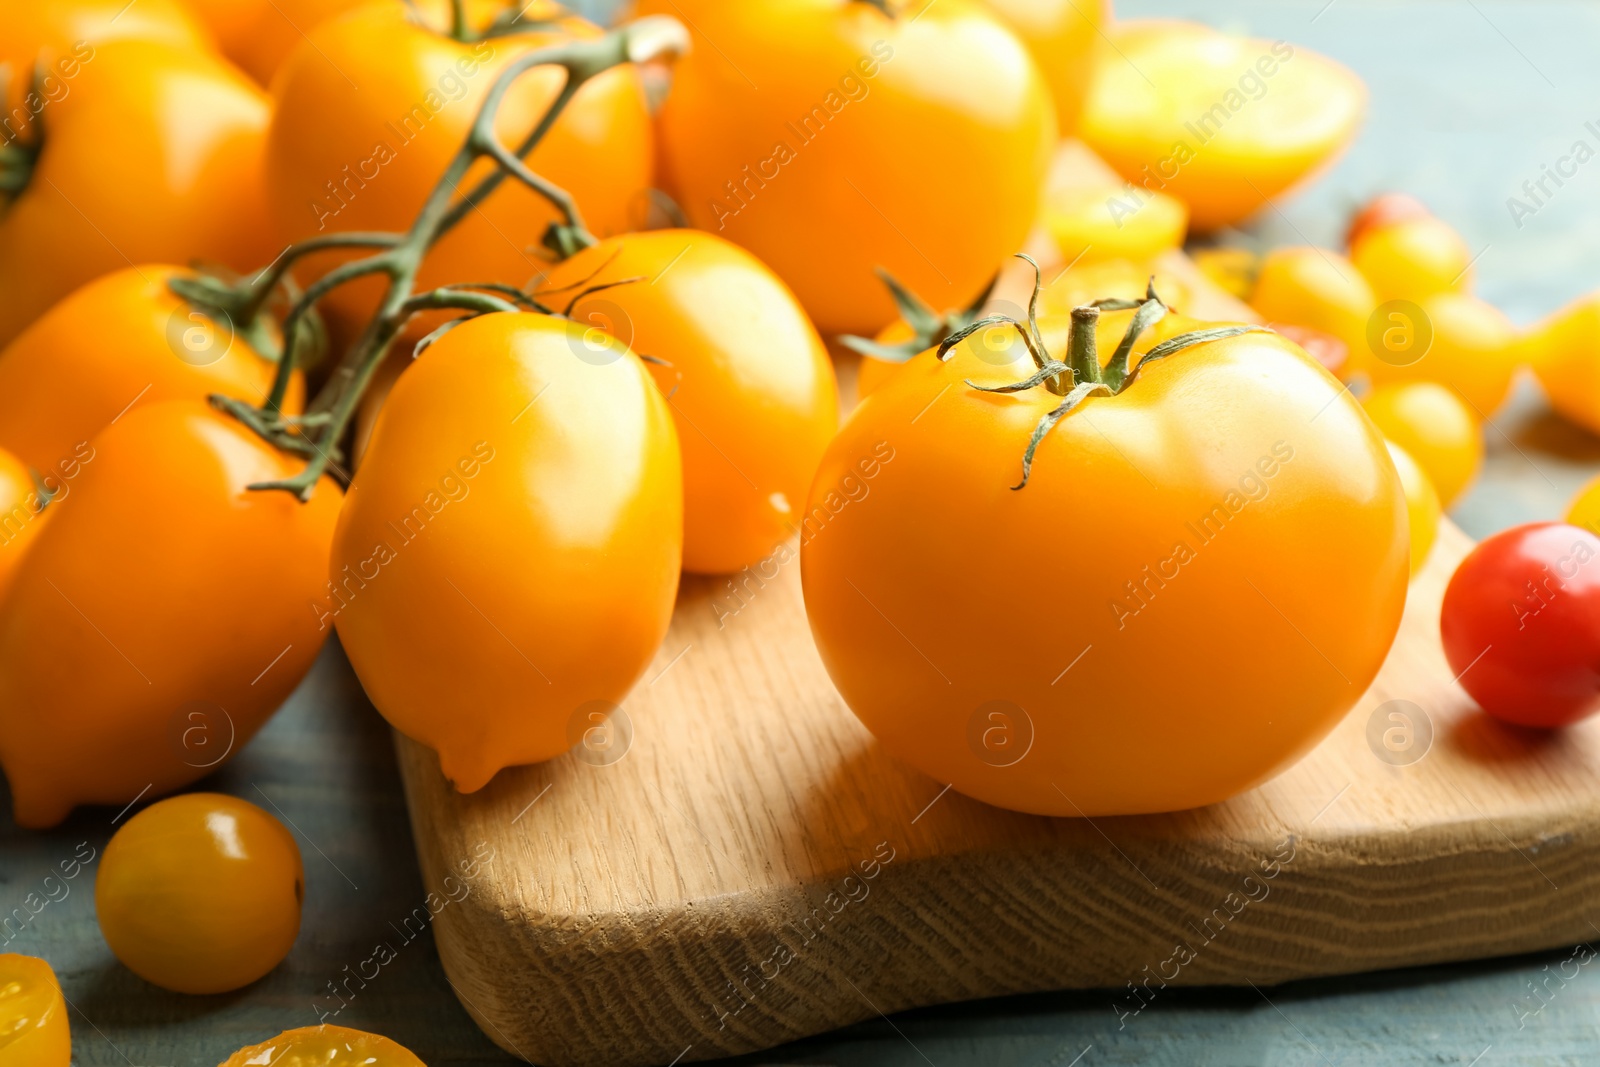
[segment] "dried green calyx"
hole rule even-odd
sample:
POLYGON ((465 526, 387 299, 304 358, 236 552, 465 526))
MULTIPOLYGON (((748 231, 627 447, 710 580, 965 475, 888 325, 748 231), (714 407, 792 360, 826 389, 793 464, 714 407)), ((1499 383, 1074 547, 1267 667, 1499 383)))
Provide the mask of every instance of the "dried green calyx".
POLYGON ((942 343, 951 336, 969 327, 989 300, 998 280, 998 274, 969 306, 942 316, 881 267, 874 271, 890 291, 902 319, 914 332, 905 342, 888 345, 857 336, 845 335, 836 338, 840 344, 864 356, 891 363, 902 363, 942 343))
POLYGON ((985 386, 967 379, 966 384, 975 390, 997 393, 1015 393, 1041 387, 1062 398, 1062 402, 1041 418, 1032 433, 1023 457, 1021 482, 1011 488, 1019 490, 1027 486, 1036 452, 1041 442, 1058 423, 1091 396, 1116 396, 1131 386, 1147 364, 1175 354, 1193 346, 1250 332, 1264 331, 1264 327, 1243 325, 1209 328, 1178 335, 1151 348, 1131 371, 1129 365, 1133 348, 1144 331, 1157 323, 1169 310, 1155 293, 1152 276, 1143 300, 1105 299, 1072 310, 1067 363, 1056 359, 1048 351, 1038 328, 1037 307, 1043 280, 1037 263, 1028 255, 1018 255, 1033 266, 1036 278, 1026 324, 1004 315, 989 316, 972 322, 940 342, 936 357, 945 362, 955 347, 981 330, 1008 325, 1018 330, 1037 370, 1023 381, 999 386, 985 386), (1100 312, 1133 310, 1134 315, 1111 359, 1103 367, 1098 357, 1097 328, 1100 312))

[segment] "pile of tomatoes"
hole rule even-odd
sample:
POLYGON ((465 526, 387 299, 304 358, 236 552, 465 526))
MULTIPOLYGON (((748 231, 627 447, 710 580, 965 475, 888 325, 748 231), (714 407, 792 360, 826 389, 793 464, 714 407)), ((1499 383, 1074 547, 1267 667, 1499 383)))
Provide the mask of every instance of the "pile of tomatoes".
MULTIPOLYGON (((19 825, 47 828, 79 806, 156 799, 117 832, 97 873, 97 909, 107 944, 139 976, 186 994, 236 990, 277 966, 297 935, 304 884, 295 840, 271 814, 227 796, 180 793, 228 756, 196 758, 215 724, 242 747, 300 683, 334 631, 375 707, 469 793, 506 768, 560 757, 623 701, 661 645, 684 573, 734 574, 800 542, 806 607, 820 654, 845 701, 890 752, 969 795, 1021 811, 1064 816, 1168 811, 1221 801, 1274 775, 1325 737, 1379 672, 1441 517, 1482 462, 1482 426, 1531 362, 1563 413, 1600 430, 1593 301, 1526 335, 1469 292, 1472 260, 1460 238, 1413 199, 1381 196, 1352 224, 1348 250, 1208 251, 1204 271, 1251 304, 1226 323, 1196 317, 1198 276, 1174 258, 1188 235, 1237 223, 1314 171, 1352 138, 1366 105, 1360 80, 1323 56, 1181 22, 1123 22, 1083 0, 641 0, 636 20, 609 31, 545 0, 59 0, 0 12, 0 293, 0 754, 19 825), (994 283, 1011 257, 1038 235, 1057 269, 1016 291, 994 283), (843 423, 835 357, 860 351, 858 406, 843 423)), ((1589 710, 1594 686, 1578 662, 1599 635, 1574 577, 1521 617, 1571 637, 1560 654, 1487 659, 1467 687, 1495 712, 1552 725, 1589 710), (1558 660, 1570 670, 1525 705, 1517 680, 1558 660)), ((0 955, 9 989, 0 1063, 66 1064, 69 1045, 59 989, 43 961, 0 955)), ((1572 531, 1565 526, 1471 558, 1446 601, 1447 650, 1516 643, 1472 613, 1572 531)), ((318 1027, 238 1052, 229 1063, 418 1063, 384 1038, 318 1027)))

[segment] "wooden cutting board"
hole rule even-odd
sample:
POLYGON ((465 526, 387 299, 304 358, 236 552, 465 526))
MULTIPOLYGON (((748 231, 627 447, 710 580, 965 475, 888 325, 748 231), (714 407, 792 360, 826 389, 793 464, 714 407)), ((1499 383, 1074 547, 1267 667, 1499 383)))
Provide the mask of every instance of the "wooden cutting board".
MULTIPOLYGON (((458 796, 442 777, 433 752, 399 737, 400 761, 443 965, 464 1006, 504 1049, 545 1067, 671 1064, 751 1051, 907 1007, 1043 989, 1105 987, 1107 1018, 1131 1026, 1171 985, 1250 984, 1522 952, 1600 937, 1589 907, 1600 900, 1600 722, 1550 736, 1505 729, 1483 715, 1455 684, 1436 635, 1442 589, 1471 542, 1447 523, 1427 566, 1413 584, 1400 637, 1378 680, 1330 737, 1298 765, 1263 787, 1213 808, 1156 817, 1057 820, 1009 813, 977 803, 886 757, 837 696, 812 645, 800 593, 798 554, 740 581, 687 578, 669 636, 604 748, 501 774, 480 794, 458 796)), ((1249 313, 1195 280, 1203 295, 1194 313, 1225 319, 1249 313)), ((1181 255, 1167 265, 1196 278, 1181 255)))

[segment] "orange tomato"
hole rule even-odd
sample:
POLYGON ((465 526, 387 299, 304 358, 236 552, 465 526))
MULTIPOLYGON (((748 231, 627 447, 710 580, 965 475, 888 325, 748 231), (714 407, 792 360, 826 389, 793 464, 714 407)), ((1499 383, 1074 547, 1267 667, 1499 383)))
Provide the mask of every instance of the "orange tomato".
POLYGON ((319 24, 371 0, 187 0, 188 4, 211 29, 220 50, 262 85, 270 85, 275 72, 290 52, 319 24))
POLYGON ((1469 291, 1472 281, 1472 255, 1464 240, 1452 227, 1432 215, 1418 200, 1402 194, 1385 194, 1374 199, 1353 221, 1348 236, 1351 259, 1370 283, 1380 301, 1402 299, 1416 301, 1437 293, 1469 291))
POLYGON ((1504 403, 1523 355, 1525 340, 1509 319, 1494 306, 1464 293, 1445 291, 1422 298, 1419 303, 1379 306, 1379 322, 1374 326, 1366 344, 1354 351, 1356 369, 1366 372, 1376 385, 1408 381, 1434 381, 1450 387, 1466 401, 1480 420, 1490 418, 1504 403))
POLYGON ((1367 328, 1378 303, 1369 285, 1352 263, 1337 252, 1306 246, 1275 249, 1260 260, 1256 281, 1249 298, 1250 305, 1268 322, 1312 329, 1336 339, 1359 364, 1367 347, 1367 328))
POLYGON ((1600 294, 1591 294, 1558 311, 1532 330, 1527 339, 1525 353, 1552 407, 1569 420, 1596 433, 1600 433, 1600 294))
POLYGON ((8 343, 37 316, 85 282, 132 263, 204 261, 244 270, 263 264, 275 251, 263 219, 260 164, 270 105, 262 91, 224 61, 208 53, 145 41, 123 40, 74 52, 60 74, 66 92, 43 109, 44 135, 36 157, 11 174, 23 185, 0 221, 0 344, 8 343))
POLYGON ((39 958, 9 953, 0 955, 0 1067, 70 1067, 71 1045, 66 1006, 54 972, 47 962, 39 958))
MULTIPOLYGON (((258 403, 268 392, 277 367, 229 324, 191 306, 168 287, 170 279, 193 277, 193 272, 172 266, 146 265, 113 272, 87 284, 61 300, 0 352, 0 443, 38 471, 49 472, 87 446, 91 438, 135 405, 182 398, 203 400, 213 392, 258 403)), ((284 410, 299 413, 304 391, 302 374, 295 371, 284 410)))
POLYGON ((758 562, 798 530, 798 514, 822 454, 838 427, 839 407, 833 368, 820 338, 788 288, 752 254, 714 235, 688 230, 664 230, 609 239, 553 268, 538 296, 559 306, 572 302, 573 321, 608 330, 632 349, 661 361, 647 364, 673 413, 682 452, 684 488, 684 568, 699 573, 728 573, 758 562), (630 278, 641 280, 579 297, 585 289, 630 278))
MULTIPOLYGON (((464 142, 481 103, 501 70, 520 54, 576 36, 598 36, 598 29, 571 16, 551 28, 463 44, 439 28, 450 25, 442 4, 422 5, 427 17, 419 19, 398 2, 367 5, 318 26, 284 63, 272 89, 277 104, 266 160, 272 219, 283 243, 330 231, 405 231, 464 142)), ((631 229, 652 183, 652 143, 648 112, 636 70, 620 66, 587 82, 527 162, 541 176, 573 192, 587 225, 599 237, 631 229)), ((557 213, 542 196, 509 180, 431 250, 416 286, 420 291, 451 283, 492 282, 523 286, 542 277, 552 261, 540 242, 557 213)), ((566 76, 559 68, 545 67, 524 74, 506 96, 495 126, 503 143, 514 149, 543 115, 566 76)), ((382 289, 370 279, 338 290, 322 305, 336 321, 357 329, 371 316, 382 289)), ((346 257, 329 254, 307 258, 302 265, 305 277, 315 277, 346 257)), ((486 159, 469 173, 463 192, 495 169, 486 159)))
POLYGON ((1358 76, 1329 59, 1286 43, 1232 36, 1195 23, 1171 20, 1136 20, 1119 23, 1108 32, 1119 60, 1098 65, 1079 135, 1123 177, 1143 189, 1166 192, 1189 204, 1192 228, 1203 233, 1252 216, 1342 149, 1361 126, 1367 93, 1358 76))
POLYGON ((1291 343, 1267 331, 1212 340, 1151 363, 1117 396, 1090 396, 1042 437, 1027 485, 1014 491, 1029 437, 1063 399, 1041 387, 1000 395, 969 387, 1013 384, 1034 371, 1015 330, 1006 349, 963 342, 946 362, 920 356, 858 407, 826 454, 811 494, 813 514, 830 514, 823 530, 802 545, 802 576, 809 621, 824 663, 846 702, 889 752, 969 796, 1007 808, 1046 815, 1090 816, 1179 810, 1220 801, 1268 778, 1314 746, 1348 711, 1376 675, 1396 633, 1406 595, 1408 546, 1403 491, 1381 438, 1338 382, 1291 343), (847 480, 871 477, 871 499, 833 514, 825 506, 847 480), (1161 649, 1159 670, 1151 669, 1150 649, 1161 649))
POLYGON ((645 0, 640 10, 678 16, 691 24, 695 47, 677 64, 672 88, 658 116, 664 186, 676 196, 692 226, 717 233, 753 252, 792 287, 824 336, 843 333, 870 335, 893 319, 897 308, 873 272, 881 267, 935 307, 964 307, 984 289, 1004 258, 1020 247, 1036 220, 1057 134, 1048 89, 1017 37, 970 0, 913 0, 891 17, 872 4, 845 0, 766 0, 730 4, 711 0, 645 0), (931 132, 936 132, 940 165, 928 165, 931 132))
POLYGON ((1025 43, 1051 89, 1062 135, 1070 135, 1076 130, 1102 49, 1102 28, 1112 20, 1110 0, 984 0, 1025 43))
POLYGON ((1386 444, 1404 490, 1410 533, 1410 571, 1413 576, 1422 568, 1436 539, 1443 508, 1438 494, 1431 481, 1417 462, 1401 447, 1390 441, 1386 444))
POLYGON ((11 453, 0 449, 0 597, 1 601, 27 549, 41 528, 46 515, 43 496, 28 467, 11 453))
POLYGON ((29 550, 0 609, 0 759, 11 787, 16 823, 29 827, 54 826, 78 804, 126 805, 141 794, 161 795, 204 776, 246 743, 311 668, 325 635, 308 605, 321 596, 340 493, 330 481, 304 506, 285 493, 248 491, 248 484, 291 476, 303 465, 199 401, 177 400, 135 408, 101 432, 61 475, 71 495, 48 508, 49 520, 29 550))
POLYGON ((1091 303, 1099 299, 1139 300, 1143 298, 1152 279, 1158 296, 1171 308, 1181 309, 1189 306, 1192 296, 1189 286, 1181 279, 1147 261, 1137 262, 1125 258, 1077 264, 1060 273, 1041 290, 1039 297, 1039 314, 1043 317, 1069 316, 1073 308, 1091 303))
POLYGON ((463 793, 478 790, 503 767, 550 759, 570 749, 625 696, 659 647, 672 613, 682 559, 683 477, 672 413, 640 360, 611 336, 548 315, 500 313, 474 318, 442 336, 399 378, 380 415, 340 518, 321 617, 336 622, 342 644, 371 701, 394 727, 438 751, 443 771, 463 793))
POLYGON ((426 1067, 418 1057, 396 1042, 382 1036, 342 1027, 324 1025, 287 1031, 267 1041, 241 1049, 218 1067, 258 1067, 267 1063, 273 1067, 426 1067))
POLYGON ((1473 481, 1482 465, 1484 452, 1481 428, 1474 414, 1455 392, 1434 382, 1418 381, 1386 385, 1374 389, 1362 402, 1366 412, 1385 437, 1408 453, 1420 466, 1437 491, 1443 507, 1448 508, 1473 481))
POLYGON ((264 976, 286 957, 298 933, 304 889, 302 858, 292 835, 278 820, 253 804, 222 794, 198 793, 168 798, 140 811, 115 833, 105 849, 95 881, 95 909, 104 940, 122 963, 145 980, 170 991, 193 994, 214 994, 239 989, 264 976))

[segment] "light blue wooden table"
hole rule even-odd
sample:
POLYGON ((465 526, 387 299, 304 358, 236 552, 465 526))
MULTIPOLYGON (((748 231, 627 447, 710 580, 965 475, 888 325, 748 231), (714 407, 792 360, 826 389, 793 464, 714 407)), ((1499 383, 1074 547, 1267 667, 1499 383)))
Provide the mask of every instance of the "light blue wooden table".
MULTIPOLYGON (((1504 202, 1600 118, 1600 7, 1579 3, 1425 2, 1130 2, 1123 13, 1186 15, 1321 50, 1360 71, 1372 89, 1372 115, 1355 149, 1318 186, 1257 221, 1251 235, 1271 243, 1335 243, 1349 209, 1374 191, 1395 188, 1421 194, 1479 250, 1480 291, 1523 323, 1600 284, 1600 160, 1593 161, 1518 229, 1504 202)), ((1303 983, 1275 989, 1172 992, 1120 1031, 1109 993, 1051 994, 907 1013, 744 1059, 737 1063, 1034 1067, 1337 1065, 1577 1065, 1600 1061, 1600 968, 1594 961, 1559 976, 1570 949, 1517 959, 1303 983)), ((302 934, 286 964, 247 991, 217 998, 183 998, 158 992, 119 967, 99 939, 93 917, 91 873, 82 875, 12 933, 3 949, 43 955, 55 963, 71 1000, 76 1062, 84 1067, 211 1067, 238 1046, 317 1019, 327 982, 338 980, 423 899, 389 736, 334 650, 264 734, 208 786, 278 809, 298 833, 307 864, 307 904, 302 934)), ((1535 391, 1526 389, 1489 435, 1490 460, 1484 481, 1456 508, 1456 521, 1477 537, 1522 521, 1557 517, 1576 486, 1600 468, 1600 442, 1546 414, 1535 391)), ((413 942, 333 1021, 390 1034, 435 1066, 511 1063, 479 1034, 450 992, 429 936, 413 942)), ((92 811, 45 835, 18 831, 0 808, 0 916, 17 908, 82 841, 101 850, 116 812, 92 811)))

